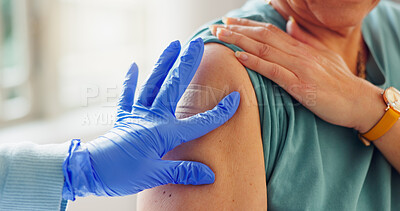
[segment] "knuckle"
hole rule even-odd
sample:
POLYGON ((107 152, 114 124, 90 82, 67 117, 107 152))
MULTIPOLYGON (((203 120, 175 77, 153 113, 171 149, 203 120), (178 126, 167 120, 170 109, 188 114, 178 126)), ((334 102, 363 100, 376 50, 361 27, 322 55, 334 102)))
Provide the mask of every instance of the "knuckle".
POLYGON ((261 67, 261 60, 259 59, 255 59, 254 62, 254 68, 259 70, 261 67))
POLYGON ((297 40, 292 39, 288 39, 290 40, 290 44, 294 47, 300 48, 304 48, 305 46, 306 45, 301 42, 297 40))
POLYGON ((301 49, 299 53, 302 57, 308 60, 309 59, 311 59, 315 57, 311 52, 309 49, 305 48, 303 49, 301 49))
POLYGON ((263 44, 261 46, 260 44, 258 51, 258 55, 262 58, 266 58, 270 55, 271 51, 271 47, 269 45, 263 44))
POLYGON ((256 27, 255 30, 255 32, 259 34, 262 38, 267 38, 269 34, 269 30, 268 30, 264 27, 256 27))
POLYGON ((299 62, 299 66, 300 64, 303 70, 302 72, 308 72, 312 70, 316 67, 316 63, 312 61, 308 60, 302 60, 299 62))
POLYGON ((294 63, 295 66, 300 68, 304 70, 306 70, 308 68, 309 64, 306 60, 302 59, 300 59, 295 62, 294 63))
POLYGON ((245 43, 243 43, 244 41, 244 37, 241 35, 237 35, 234 42, 235 45, 242 46, 240 45, 245 43))
POLYGON ((243 24, 247 24, 248 22, 248 20, 244 18, 238 18, 237 21, 238 23, 243 24))
POLYGON ((248 19, 244 18, 241 19, 242 23, 247 24, 251 23, 250 22, 248 19))
POLYGON ((265 23, 265 28, 269 28, 273 26, 272 25, 271 23, 265 23))
POLYGON ((313 65, 314 66, 318 64, 322 66, 323 67, 330 64, 329 63, 329 62, 327 58, 320 54, 313 54, 309 56, 312 59, 309 62, 309 66, 313 65))
POLYGON ((271 78, 279 78, 281 71, 279 65, 275 64, 272 64, 270 68, 270 72, 269 70, 271 78))
POLYGON ((305 62, 303 67, 304 67, 303 69, 306 74, 309 73, 307 74, 312 74, 314 69, 319 66, 315 65, 315 63, 309 62, 305 62))
POLYGON ((278 28, 274 25, 270 23, 267 23, 265 26, 266 29, 273 33, 273 32, 277 32, 278 28))

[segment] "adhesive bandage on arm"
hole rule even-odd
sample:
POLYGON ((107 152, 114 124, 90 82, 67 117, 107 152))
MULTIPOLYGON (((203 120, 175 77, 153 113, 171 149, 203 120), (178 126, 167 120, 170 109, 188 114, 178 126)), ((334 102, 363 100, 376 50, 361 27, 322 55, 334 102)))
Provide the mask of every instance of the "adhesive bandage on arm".
POLYGON ((196 114, 204 112, 213 108, 228 94, 227 92, 210 86, 206 86, 195 84, 190 84, 187 88, 185 92, 178 103, 177 108, 175 113, 176 117, 180 119, 192 116, 196 114))

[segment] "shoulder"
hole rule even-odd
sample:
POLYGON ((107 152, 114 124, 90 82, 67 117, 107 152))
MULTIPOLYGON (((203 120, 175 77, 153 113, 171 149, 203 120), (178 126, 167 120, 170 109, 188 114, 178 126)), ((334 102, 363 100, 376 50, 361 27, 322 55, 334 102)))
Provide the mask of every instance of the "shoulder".
MULTIPOLYGON (((238 91, 241 96, 241 103, 239 106, 239 110, 255 113, 258 117, 258 105, 255 91, 247 70, 236 58, 233 50, 221 44, 215 43, 206 43, 205 48, 204 55, 201 63, 191 83, 204 86, 215 89, 222 90, 224 95, 226 95, 234 91, 238 91)), ((221 100, 223 96, 215 96, 214 100, 208 101, 208 105, 203 108, 205 109, 210 109, 217 104, 221 100)), ((205 110, 200 110, 196 112, 202 112, 205 110)))
POLYGON ((233 51, 227 47, 216 43, 207 43, 205 47, 204 55, 200 66, 197 72, 195 77, 192 82, 193 83, 211 86, 228 91, 235 91, 231 89, 237 88, 240 85, 246 84, 251 85, 251 83, 247 71, 244 67, 236 58, 233 51))
POLYGON ((258 209, 266 207, 266 186, 262 142, 257 101, 252 85, 246 70, 236 59, 232 50, 219 44, 211 43, 205 45, 205 52, 201 63, 189 87, 191 86, 204 87, 208 90, 224 90, 222 95, 214 96, 209 91, 205 93, 197 88, 186 90, 178 104, 176 114, 177 118, 193 115, 212 108, 226 95, 233 91, 238 91, 241 95, 241 101, 238 109, 234 116, 223 125, 200 138, 181 145, 166 154, 162 159, 173 160, 190 160, 205 163, 215 172, 216 178, 214 185, 192 186, 168 185, 141 192, 138 202, 139 210, 200 210, 215 209, 219 210, 248 209, 258 209), (247 181, 241 184, 236 181, 247 181), (198 203, 204 200, 208 203, 198 203), (245 191, 247 196, 242 196, 245 191))
MULTIPOLYGON (((216 106, 223 97, 234 91, 238 91, 241 96, 241 102, 238 109, 237 114, 241 111, 251 112, 258 116, 258 106, 255 92, 247 70, 236 58, 233 50, 221 44, 215 43, 206 43, 204 49, 204 54, 202 60, 198 69, 190 84, 181 98, 177 106, 177 109, 175 114, 177 118, 184 118, 199 113, 204 112, 216 106)), ((228 122, 227 125, 232 124, 228 122)))
POLYGON ((379 11, 390 11, 394 13, 392 14, 386 14, 389 16, 394 15, 398 17, 399 15, 400 17, 400 4, 397 2, 386 0, 384 0, 380 2, 376 8, 379 11))
POLYGON ((400 49, 397 47, 400 42, 400 4, 390 1, 381 1, 375 9, 371 11, 369 15, 365 19, 363 23, 363 33, 364 39, 368 45, 369 49, 377 63, 386 77, 386 85, 399 86, 400 71, 397 70, 400 63, 398 59, 400 56, 400 49))
POLYGON ((370 23, 374 25, 375 30, 389 30, 398 34, 400 33, 400 4, 392 1, 382 1, 376 6, 378 7, 374 8, 366 18, 366 23, 368 24, 370 23))

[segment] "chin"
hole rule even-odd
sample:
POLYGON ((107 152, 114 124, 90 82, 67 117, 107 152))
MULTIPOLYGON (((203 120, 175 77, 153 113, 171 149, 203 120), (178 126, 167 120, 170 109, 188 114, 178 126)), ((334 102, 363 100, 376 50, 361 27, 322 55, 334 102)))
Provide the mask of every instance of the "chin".
POLYGON ((336 0, 335 3, 328 1, 322 7, 320 2, 317 4, 309 4, 309 8, 310 8, 313 15, 320 23, 326 27, 334 29, 343 28, 354 27, 360 25, 365 17, 380 1, 374 0, 370 1, 366 0, 342 0, 340 1, 336 0))
POLYGON ((331 10, 333 9, 325 11, 321 11, 314 13, 314 17, 318 20, 316 21, 323 26, 332 29, 337 29, 353 27, 359 26, 369 11, 367 10, 360 10, 342 9, 333 11, 331 10))
POLYGON ((337 16, 333 18, 331 17, 323 18, 325 17, 318 18, 319 22, 325 27, 332 29, 341 29, 346 28, 355 27, 359 26, 362 22, 362 21, 365 16, 365 15, 362 16, 354 17, 338 16, 340 17, 337 16))

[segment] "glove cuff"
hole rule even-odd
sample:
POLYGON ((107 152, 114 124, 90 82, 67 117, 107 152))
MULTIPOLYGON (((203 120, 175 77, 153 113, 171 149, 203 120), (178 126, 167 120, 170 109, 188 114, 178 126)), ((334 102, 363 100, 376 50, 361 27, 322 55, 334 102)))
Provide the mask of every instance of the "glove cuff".
POLYGON ((89 153, 86 147, 81 143, 79 139, 73 139, 71 143, 67 156, 63 163, 63 171, 65 180, 63 189, 62 193, 62 197, 66 200, 70 200, 74 201, 76 196, 82 197, 93 194, 95 189, 95 181, 91 163, 89 153))

